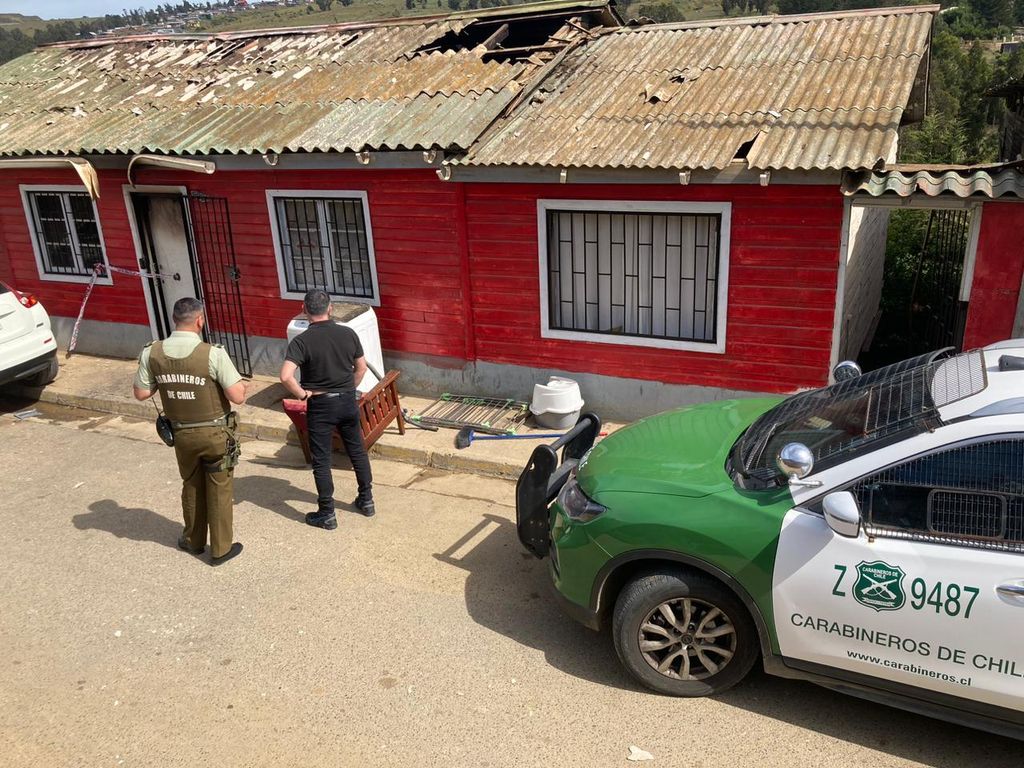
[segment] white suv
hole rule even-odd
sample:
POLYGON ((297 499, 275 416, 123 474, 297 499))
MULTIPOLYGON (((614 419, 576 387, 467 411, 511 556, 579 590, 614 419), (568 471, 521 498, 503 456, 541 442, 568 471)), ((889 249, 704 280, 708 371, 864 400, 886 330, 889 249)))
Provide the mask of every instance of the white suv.
POLYGON ((51 329, 50 320, 43 306, 34 296, 17 291, 0 281, 0 386, 16 381, 35 386, 42 386, 56 379, 58 368, 56 352, 57 345, 51 329))

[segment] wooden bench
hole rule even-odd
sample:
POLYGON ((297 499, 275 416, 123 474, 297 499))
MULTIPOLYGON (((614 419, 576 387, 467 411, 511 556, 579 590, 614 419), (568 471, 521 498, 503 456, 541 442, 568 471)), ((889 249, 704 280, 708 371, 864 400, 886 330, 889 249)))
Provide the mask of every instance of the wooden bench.
MULTIPOLYGON (((362 436, 367 449, 375 443, 391 423, 397 421, 399 433, 405 435, 405 424, 401 409, 397 387, 400 370, 389 370, 385 376, 373 389, 366 393, 360 393, 357 402, 359 410, 362 436)), ((296 399, 286 399, 281 402, 285 411, 295 426, 299 441, 307 464, 311 463, 306 412, 307 403, 296 399)), ((333 440, 333 450, 342 450, 339 434, 335 433, 333 440)))

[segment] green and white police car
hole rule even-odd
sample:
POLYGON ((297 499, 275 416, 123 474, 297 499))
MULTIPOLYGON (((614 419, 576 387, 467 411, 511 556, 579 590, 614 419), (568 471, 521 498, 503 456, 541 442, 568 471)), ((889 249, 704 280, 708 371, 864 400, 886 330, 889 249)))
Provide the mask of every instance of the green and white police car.
POLYGON ((659 414, 624 427, 595 445, 601 422, 589 413, 562 439, 537 448, 517 484, 518 532, 526 549, 548 559, 554 587, 569 613, 595 630, 610 620, 615 647, 624 666, 642 684, 669 695, 696 696, 719 693, 740 681, 760 657, 769 674, 806 679, 852 694, 1000 733, 1024 738, 1024 424, 1024 339, 961 354, 940 351, 864 374, 851 362, 836 367, 836 384, 789 397, 720 401, 659 414))

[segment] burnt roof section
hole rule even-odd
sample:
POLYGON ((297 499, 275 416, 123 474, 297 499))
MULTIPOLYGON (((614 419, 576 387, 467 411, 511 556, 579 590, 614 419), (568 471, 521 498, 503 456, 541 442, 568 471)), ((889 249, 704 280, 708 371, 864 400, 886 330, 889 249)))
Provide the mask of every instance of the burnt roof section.
POLYGON ((465 150, 556 54, 596 26, 621 23, 608 1, 585 0, 543 3, 440 16, 304 28, 203 35, 142 36, 63 43, 38 49, 0 67, 0 156, 136 153, 194 154, 438 149, 465 150))
POLYGON ((537 88, 524 94, 459 162, 475 166, 544 166, 572 168, 721 169, 739 161, 754 169, 853 169, 874 167, 894 160, 899 125, 923 117, 932 21, 938 5, 848 12, 763 17, 597 31, 592 41, 566 49, 537 88))

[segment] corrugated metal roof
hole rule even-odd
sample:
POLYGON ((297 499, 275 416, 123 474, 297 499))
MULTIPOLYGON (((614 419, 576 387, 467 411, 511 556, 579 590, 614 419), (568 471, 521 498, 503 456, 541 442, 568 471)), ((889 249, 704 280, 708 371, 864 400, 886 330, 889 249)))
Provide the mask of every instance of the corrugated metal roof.
POLYGON ((974 197, 987 198, 1015 197, 1024 199, 1024 175, 1021 162, 982 167, 900 166, 882 171, 869 171, 849 172, 843 175, 842 192, 848 196, 866 194, 875 197, 891 196, 908 197, 918 194, 934 197, 945 195, 966 198, 974 197))
MULTIPOLYGON (((436 42, 486 16, 510 16, 511 8, 445 17, 354 24, 298 30, 97 40, 41 48, 0 67, 0 155, 162 152, 186 154, 385 149, 466 149, 537 73, 543 61, 501 61, 476 49, 441 52, 436 42)), ((563 18, 586 11, 607 22, 607 5, 596 0, 572 0, 517 7, 518 16, 563 18)), ((558 36, 566 43, 583 31, 564 25, 558 36)))
POLYGON ((836 169, 872 167, 893 157, 898 128, 915 86, 921 87, 935 5, 906 8, 668 25, 602 31, 597 39, 568 52, 546 79, 505 118, 494 125, 460 162, 476 165, 636 168, 723 169, 744 152, 747 164, 756 169, 836 169))

